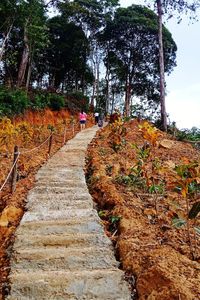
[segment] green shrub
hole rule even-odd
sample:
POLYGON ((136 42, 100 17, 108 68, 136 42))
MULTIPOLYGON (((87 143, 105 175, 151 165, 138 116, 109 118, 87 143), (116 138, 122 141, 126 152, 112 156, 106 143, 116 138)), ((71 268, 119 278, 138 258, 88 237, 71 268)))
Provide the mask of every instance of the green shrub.
POLYGON ((200 129, 199 129, 195 127, 194 127, 190 129, 184 129, 178 130, 176 135, 177 139, 181 141, 184 140, 196 141, 197 139, 199 142, 200 138, 200 129))
POLYGON ((36 93, 32 101, 32 108, 38 110, 43 109, 47 107, 51 108, 53 110, 59 110, 65 106, 65 103, 64 96, 52 93, 44 92, 41 91, 36 93))
POLYGON ((37 110, 39 110, 43 109, 49 105, 48 99, 47 98, 46 93, 42 92, 40 92, 35 95, 33 100, 31 104, 32 109, 37 110))
POLYGON ((0 113, 3 115, 11 115, 23 113, 30 105, 30 102, 28 97, 26 93, 22 90, 14 90, 1 87, 0 90, 0 113))
POLYGON ((48 106, 53 110, 59 110, 65 107, 65 101, 64 96, 55 94, 48 94, 47 96, 48 102, 48 106))

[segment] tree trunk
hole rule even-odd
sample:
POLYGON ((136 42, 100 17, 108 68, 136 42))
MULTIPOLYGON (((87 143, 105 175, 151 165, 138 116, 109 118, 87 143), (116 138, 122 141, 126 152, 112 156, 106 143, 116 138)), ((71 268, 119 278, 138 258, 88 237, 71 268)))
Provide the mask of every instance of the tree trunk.
POLYGON ((161 113, 161 125, 163 130, 166 131, 167 131, 167 118, 165 102, 165 83, 164 64, 163 43, 162 24, 162 13, 163 15, 162 6, 162 0, 156 0, 157 4, 158 19, 159 29, 159 57, 160 75, 160 95, 161 113))
POLYGON ((92 107, 94 106, 94 102, 96 91, 96 77, 93 82, 93 90, 91 99, 91 103, 90 103, 92 107))
POLYGON ((32 59, 30 59, 29 62, 28 70, 27 75, 26 86, 26 90, 28 90, 30 83, 31 74, 32 70, 32 59))
POLYGON ((22 56, 22 58, 18 74, 17 86, 19 87, 22 86, 24 79, 27 66, 29 58, 29 52, 30 52, 28 43, 27 28, 28 20, 25 25, 24 34, 24 48, 22 56))
POLYGON ((3 55, 6 45, 6 43, 9 38, 9 36, 13 26, 13 24, 11 24, 7 33, 2 44, 0 52, 0 61, 2 61, 3 55))
POLYGON ((99 78, 100 76, 99 63, 97 59, 97 65, 96 63, 97 68, 96 73, 97 71, 96 78, 97 82, 96 87, 96 103, 99 103, 99 78))
POLYGON ((128 117, 130 116, 130 107, 131 91, 131 86, 129 78, 127 78, 126 84, 125 99, 125 106, 124 108, 125 116, 128 117))
POLYGON ((110 66, 108 61, 106 68, 106 79, 105 77, 106 81, 106 113, 110 112, 109 111, 110 101, 110 84, 109 86, 110 80, 110 66))
POLYGON ((114 110, 115 94, 113 91, 112 96, 111 109, 111 114, 113 114, 114 110))

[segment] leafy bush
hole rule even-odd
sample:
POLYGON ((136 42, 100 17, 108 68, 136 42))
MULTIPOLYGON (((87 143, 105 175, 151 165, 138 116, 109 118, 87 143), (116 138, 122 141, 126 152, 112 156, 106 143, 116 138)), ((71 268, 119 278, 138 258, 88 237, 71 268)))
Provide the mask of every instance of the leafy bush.
POLYGON ((48 106, 49 103, 48 100, 46 93, 42 92, 40 92, 36 94, 33 99, 31 105, 32 108, 36 110, 39 110, 43 109, 48 106))
POLYGON ((3 115, 10 115, 23 113, 30 105, 30 102, 28 97, 26 93, 22 90, 13 90, 9 89, 2 87, 4 88, 0 88, 0 113, 3 115))
POLYGON ((65 103, 64 96, 53 93, 44 92, 40 91, 42 92, 37 92, 33 98, 32 103, 32 108, 38 110, 43 109, 47 107, 51 108, 53 110, 58 110, 62 109, 65 105, 65 103))
POLYGON ((58 110, 62 109, 65 105, 65 103, 64 96, 55 94, 48 94, 47 96, 48 102, 49 109, 50 108, 53 110, 58 110))
POLYGON ((36 110, 41 110, 47 108, 47 107, 53 110, 59 110, 65 107, 75 111, 83 109, 88 112, 89 102, 89 98, 85 96, 79 92, 73 93, 67 96, 62 95, 55 93, 44 91, 38 91, 34 90, 29 92, 28 94, 24 91, 20 89, 11 89, 1 86, 0 89, 0 116, 11 116, 17 114, 23 113, 28 108, 36 110))
POLYGON ((186 129, 178 130, 177 132, 177 136, 176 134, 177 139, 181 141, 184 140, 188 140, 193 141, 200 140, 200 129, 199 129, 195 127, 194 127, 190 129, 186 129))

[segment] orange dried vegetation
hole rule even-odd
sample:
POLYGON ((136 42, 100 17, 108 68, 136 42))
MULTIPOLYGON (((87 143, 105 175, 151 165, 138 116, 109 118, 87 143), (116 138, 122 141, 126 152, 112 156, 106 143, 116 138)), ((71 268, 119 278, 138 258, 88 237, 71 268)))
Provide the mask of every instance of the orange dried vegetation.
POLYGON ((200 161, 200 153, 187 143, 175 141, 173 137, 158 130, 146 122, 140 122, 133 120, 122 125, 125 133, 119 149, 115 152, 110 141, 110 137, 115 134, 109 126, 103 129, 89 147, 87 169, 88 185, 91 193, 97 204, 106 226, 106 232, 111 229, 110 235, 113 240, 123 269, 130 274, 134 275, 136 279, 137 299, 142 300, 179 300, 195 300, 200 299, 200 238, 196 233, 196 244, 192 226, 200 226, 200 217, 190 221, 190 238, 192 242, 192 248, 196 250, 196 262, 192 259, 186 226, 178 228, 173 225, 173 218, 183 217, 187 220, 187 211, 185 195, 188 199, 189 206, 199 199, 200 191, 190 194, 188 189, 191 178, 185 179, 177 174, 177 167, 186 164, 186 171, 189 172, 193 183, 198 184, 200 179, 199 171, 200 161), (112 225, 109 220, 113 217, 120 217, 117 230, 112 231, 112 225), (145 152, 147 145, 150 151, 145 152), (163 140, 171 142, 163 144, 163 140), (192 163, 196 162, 195 168, 192 163), (161 191, 156 192, 159 187, 161 191))

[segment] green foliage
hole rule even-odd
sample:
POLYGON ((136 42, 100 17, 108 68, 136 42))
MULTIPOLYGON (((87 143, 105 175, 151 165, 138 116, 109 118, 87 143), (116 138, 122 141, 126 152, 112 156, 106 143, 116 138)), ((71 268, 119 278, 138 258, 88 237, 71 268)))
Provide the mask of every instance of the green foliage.
POLYGON ((30 105, 30 103, 27 94, 22 90, 15 90, 7 89, 3 87, 1 87, 0 90, 0 111, 1 115, 11 115, 23 113, 30 105))
POLYGON ((98 213, 99 217, 103 219, 106 219, 108 214, 108 211, 106 210, 100 210, 98 213))
POLYGON ((179 218, 173 218, 172 221, 172 225, 177 228, 179 228, 183 226, 184 225, 186 225, 186 220, 179 218))
MULTIPOLYGON (((149 102, 153 101, 158 103, 159 89, 158 47, 158 41, 157 37, 158 27, 157 17, 155 13, 146 7, 138 5, 133 5, 126 8, 118 8, 115 14, 113 21, 109 21, 105 29, 100 37, 100 41, 104 46, 109 44, 109 48, 105 60, 110 69, 109 71, 121 82, 121 90, 125 90, 127 97, 134 95, 138 97, 144 96, 149 102)), ((165 28, 163 36, 164 44, 165 72, 170 73, 175 65, 176 46, 169 31, 165 28)))
POLYGON ((119 222, 121 218, 121 216, 114 215, 109 217, 109 222, 110 220, 111 224, 114 224, 119 222))
POLYGON ((47 97, 48 100, 47 100, 49 108, 51 108, 53 110, 57 110, 57 111, 61 109, 65 106, 65 101, 63 96, 62 95, 52 94, 48 94, 47 97))
POLYGON ((149 189, 149 193, 154 194, 154 193, 156 194, 160 193, 158 194, 162 194, 164 191, 164 186, 161 184, 156 184, 158 185, 154 184, 150 186, 149 189))
POLYGON ((199 129, 195 127, 194 127, 190 129, 186 129, 178 130, 176 132, 176 136, 177 140, 184 141, 182 140, 196 141, 200 141, 200 129, 199 129))
POLYGON ((63 95, 55 94, 56 93, 41 92, 37 92, 32 102, 32 108, 38 110, 43 109, 46 107, 48 107, 53 110, 57 110, 57 111, 65 107, 65 99, 63 95))
POLYGON ((39 92, 37 93, 36 93, 33 100, 32 101, 32 105, 31 105, 33 109, 38 110, 39 110, 43 109, 49 105, 48 98, 46 95, 47 94, 43 92, 39 92))
MULTIPOLYGON (((130 173, 129 175, 122 175, 116 176, 115 181, 120 184, 125 185, 129 187, 133 187, 137 189, 147 190, 146 189, 146 183, 145 179, 140 176, 141 175, 137 173, 137 174, 130 173)), ((133 171, 132 169, 131 171, 133 171)))
POLYGON ((113 215, 109 217, 109 221, 110 223, 109 227, 109 231, 113 232, 113 233, 117 231, 118 226, 121 219, 121 216, 115 215, 113 215))
POLYGON ((136 150, 138 160, 139 159, 145 160, 149 157, 150 153, 150 149, 151 151, 149 144, 147 143, 143 143, 145 144, 141 147, 136 144, 131 144, 131 147, 136 150))
POLYGON ((188 184, 188 193, 191 195, 198 194, 196 193, 200 191, 200 184, 198 183, 194 180, 193 182, 192 180, 192 182, 188 184))
POLYGON ((133 181, 131 177, 127 175, 119 175, 121 176, 117 176, 115 180, 120 184, 127 185, 132 185, 133 183, 133 181))

